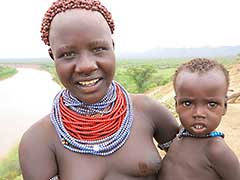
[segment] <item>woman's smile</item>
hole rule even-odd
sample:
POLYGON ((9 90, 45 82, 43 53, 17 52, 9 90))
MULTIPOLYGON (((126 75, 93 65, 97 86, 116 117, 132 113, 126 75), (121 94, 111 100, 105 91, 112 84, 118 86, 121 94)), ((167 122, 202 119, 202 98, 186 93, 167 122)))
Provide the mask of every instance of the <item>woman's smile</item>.
POLYGON ((85 92, 86 93, 91 93, 95 92, 101 88, 100 86, 102 85, 103 79, 101 78, 97 78, 93 79, 84 81, 80 81, 76 82, 77 89, 78 87, 80 90, 85 92))
POLYGON ((94 79, 86 81, 79 81, 78 83, 80 86, 87 87, 93 86, 101 79, 97 78, 95 79, 94 79))

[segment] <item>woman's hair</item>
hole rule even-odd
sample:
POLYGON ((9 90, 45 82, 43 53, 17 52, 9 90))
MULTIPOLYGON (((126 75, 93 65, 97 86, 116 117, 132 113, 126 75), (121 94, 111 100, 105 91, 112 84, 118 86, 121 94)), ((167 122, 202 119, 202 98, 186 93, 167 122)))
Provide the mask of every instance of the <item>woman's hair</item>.
POLYGON ((42 21, 41 30, 41 37, 44 42, 46 45, 50 45, 49 40, 49 32, 51 23, 54 18, 58 13, 65 12, 66 10, 73 9, 84 9, 93 11, 97 11, 101 13, 107 22, 110 28, 112 35, 113 33, 115 28, 114 21, 113 21, 111 13, 108 11, 106 7, 101 4, 99 0, 58 0, 54 2, 53 2, 49 9, 46 12, 42 21))
POLYGON ((173 79, 173 84, 175 89, 176 79, 178 75, 181 71, 186 71, 190 72, 195 73, 195 72, 200 74, 208 72, 214 69, 222 71, 225 77, 227 85, 228 88, 229 84, 229 73, 223 65, 214 60, 210 60, 205 58, 196 58, 184 63, 178 67, 175 73, 173 79))

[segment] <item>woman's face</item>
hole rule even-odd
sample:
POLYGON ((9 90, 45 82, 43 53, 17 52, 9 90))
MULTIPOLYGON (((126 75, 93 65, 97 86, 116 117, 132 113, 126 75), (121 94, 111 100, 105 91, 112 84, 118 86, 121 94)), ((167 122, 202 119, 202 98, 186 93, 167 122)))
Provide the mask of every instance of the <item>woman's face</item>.
POLYGON ((87 103, 96 103, 105 95, 113 79, 115 71, 115 60, 114 49, 109 26, 103 16, 98 12, 79 9, 73 9, 56 15, 51 24, 49 37, 50 45, 56 68, 57 73, 62 84, 76 97, 80 100, 87 103))
POLYGON ((217 70, 213 70, 203 74, 193 73, 185 71, 180 72, 177 77, 175 86, 176 96, 176 110, 179 116, 181 123, 187 130, 196 135, 203 135, 209 133, 217 128, 220 122, 222 117, 226 111, 226 101, 227 85, 226 80, 224 75, 221 71, 217 70))

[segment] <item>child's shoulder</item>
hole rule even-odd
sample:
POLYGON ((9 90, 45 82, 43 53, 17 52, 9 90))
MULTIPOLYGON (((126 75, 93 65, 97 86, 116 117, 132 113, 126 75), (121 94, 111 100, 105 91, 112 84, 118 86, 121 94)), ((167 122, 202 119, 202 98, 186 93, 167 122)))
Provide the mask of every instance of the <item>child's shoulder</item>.
POLYGON ((219 175, 223 179, 239 180, 240 176, 240 166, 239 161, 236 155, 226 143, 223 138, 219 137, 213 137, 215 138, 210 138, 208 145, 206 149, 206 155, 209 162, 211 166, 219 175))
POLYGON ((212 138, 208 138, 208 140, 206 144, 207 149, 207 153, 211 154, 212 155, 218 153, 216 154, 221 153, 223 152, 221 151, 226 151, 224 150, 228 149, 228 146, 225 141, 224 138, 220 137, 210 137, 212 138))
POLYGON ((211 137, 213 138, 209 138, 206 148, 206 154, 209 160, 213 162, 219 161, 224 158, 221 157, 225 157, 224 160, 227 157, 232 158, 236 156, 231 149, 227 144, 224 139, 225 138, 219 137, 211 137))

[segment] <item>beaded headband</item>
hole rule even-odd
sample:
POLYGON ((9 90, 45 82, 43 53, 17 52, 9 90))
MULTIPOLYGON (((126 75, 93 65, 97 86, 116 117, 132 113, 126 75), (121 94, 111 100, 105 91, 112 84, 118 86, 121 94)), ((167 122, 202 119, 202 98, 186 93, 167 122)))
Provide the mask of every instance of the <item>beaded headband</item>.
POLYGON ((99 0, 58 0, 52 3, 52 4, 45 14, 43 20, 42 19, 41 31, 40 31, 42 35, 41 34, 41 39, 43 40, 45 44, 49 46, 50 45, 49 40, 49 35, 50 27, 51 23, 54 18, 58 13, 65 12, 66 10, 75 9, 84 9, 93 11, 97 11, 102 14, 109 26, 112 34, 113 34, 115 28, 114 21, 113 21, 111 13, 108 11, 106 7, 101 4, 99 0))

